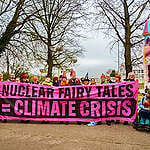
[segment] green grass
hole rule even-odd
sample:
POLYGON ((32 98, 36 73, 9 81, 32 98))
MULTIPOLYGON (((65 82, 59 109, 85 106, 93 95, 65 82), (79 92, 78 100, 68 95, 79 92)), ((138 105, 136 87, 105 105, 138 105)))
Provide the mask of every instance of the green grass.
POLYGON ((144 83, 139 83, 139 89, 144 89, 144 83))

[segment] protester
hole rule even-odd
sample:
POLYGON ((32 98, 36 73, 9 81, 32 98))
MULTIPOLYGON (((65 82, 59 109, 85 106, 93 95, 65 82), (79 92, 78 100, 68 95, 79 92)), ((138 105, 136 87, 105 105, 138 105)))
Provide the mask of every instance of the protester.
POLYGON ((58 77, 54 77, 53 80, 53 86, 59 86, 59 81, 58 77))
POLYGON ((121 77, 118 73, 116 76, 115 74, 115 83, 120 83, 121 81, 121 77))
POLYGON ((9 79, 6 81, 15 82, 16 82, 15 78, 15 74, 11 74, 9 79))
POLYGON ((96 85, 96 83, 95 78, 91 78, 91 84, 89 85, 96 85))
POLYGON ((150 89, 146 92, 148 93, 144 96, 143 97, 140 102, 139 104, 140 112, 139 111, 140 123, 143 124, 149 124, 150 126, 150 89))
POLYGON ((67 79, 66 72, 64 71, 62 76, 62 80, 60 82, 60 86, 69 86, 67 79))
POLYGON ((0 73, 0 82, 3 81, 3 75, 4 74, 0 73))
MULTIPOLYGON (((100 84, 107 84, 106 80, 106 76, 102 73, 101 78, 101 82, 97 83, 100 84)), ((101 121, 97 122, 91 122, 87 125, 89 126, 93 126, 98 124, 101 125, 101 121)), ((111 125, 111 121, 106 121, 106 124, 110 126, 111 125)))
POLYGON ((20 78, 18 76, 16 79, 16 82, 20 83, 20 78))
POLYGON ((77 85, 81 85, 81 84, 80 80, 76 78, 76 72, 73 70, 72 70, 70 75, 71 77, 71 79, 69 81, 69 85, 72 86, 77 85))
POLYGON ((60 75, 59 78, 59 85, 61 83, 62 79, 62 75, 60 75))
MULTIPOLYGON (((80 80, 76 78, 76 73, 73 69, 70 74, 71 79, 69 80, 69 84, 70 86, 81 85, 81 84, 80 80)), ((81 125, 81 122, 78 121, 77 124, 80 125, 81 125)), ((77 102, 78 104, 78 101, 77 102)))
MULTIPOLYGON (((106 80, 107 84, 110 84, 114 82, 111 81, 111 77, 108 71, 106 74, 106 80)), ((106 122, 107 125, 111 125, 112 124, 110 123, 114 121, 107 121, 106 122)))
POLYGON ((135 76, 134 72, 129 72, 128 75, 128 80, 131 81, 135 81, 135 76))
POLYGON ((101 78, 100 76, 101 80, 98 84, 107 84, 105 75, 102 73, 101 78))
POLYGON ((43 83, 42 81, 42 85, 46 85, 51 86, 54 84, 51 82, 51 80, 48 76, 43 83))
POLYGON ((80 80, 81 80, 81 84, 83 84, 84 78, 83 76, 80 80))
MULTIPOLYGON (((28 78, 28 76, 27 75, 23 73, 23 74, 20 75, 20 82, 23 83, 29 83, 28 78)), ((21 120, 21 123, 25 123, 23 122, 28 123, 31 121, 27 120, 21 120)))
POLYGON ((107 84, 112 83, 114 82, 111 81, 111 77, 108 71, 106 74, 106 80, 107 84))
POLYGON ((20 75, 20 79, 21 83, 28 83, 28 79, 27 81, 28 77, 27 75, 23 73, 23 74, 20 75))
MULTIPOLYGON (((135 76, 134 72, 129 72, 128 75, 128 81, 135 81, 135 76)), ((124 121, 124 125, 128 125, 128 121, 124 121)))
POLYGON ((38 77, 37 76, 33 76, 32 79, 32 84, 39 84, 38 79, 38 77))
MULTIPOLYGON (((115 83, 120 83, 121 81, 121 76, 118 74, 116 74, 115 77, 115 83)), ((121 121, 117 120, 116 119, 115 124, 120 124, 120 122, 121 121)))
POLYGON ((83 85, 89 85, 89 81, 90 81, 88 77, 88 72, 83 80, 83 85))

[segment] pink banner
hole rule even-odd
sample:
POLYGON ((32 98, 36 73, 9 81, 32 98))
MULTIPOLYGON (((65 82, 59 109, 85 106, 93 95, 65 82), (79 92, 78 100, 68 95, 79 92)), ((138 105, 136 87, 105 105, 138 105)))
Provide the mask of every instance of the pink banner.
POLYGON ((0 119, 26 120, 35 120, 58 121, 83 121, 83 122, 111 120, 117 120, 128 121, 133 122, 136 116, 138 101, 138 81, 131 82, 126 82, 110 84, 103 85, 87 86, 71 86, 57 87, 53 87, 42 85, 28 84, 24 83, 6 82, 0 82, 0 119))

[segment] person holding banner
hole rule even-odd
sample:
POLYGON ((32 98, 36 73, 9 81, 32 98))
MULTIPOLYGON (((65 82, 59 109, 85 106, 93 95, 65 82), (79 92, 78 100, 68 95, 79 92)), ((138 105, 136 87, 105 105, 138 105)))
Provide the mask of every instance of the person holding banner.
POLYGON ((72 86, 77 85, 81 85, 81 84, 80 80, 76 78, 76 72, 73 70, 72 70, 70 75, 71 77, 71 79, 69 81, 69 85, 72 86))
POLYGON ((89 85, 96 85, 96 83, 95 78, 91 78, 91 84, 89 85))
POLYGON ((3 75, 4 74, 0 73, 0 82, 4 81, 3 80, 3 75))
POLYGON ((128 81, 135 81, 135 76, 134 72, 129 72, 128 75, 128 81))
POLYGON ((67 79, 66 72, 64 71, 62 76, 62 80, 60 82, 60 86, 69 86, 67 79))
MULTIPOLYGON (((107 84, 109 84, 113 83, 111 80, 111 78, 109 72, 107 72, 106 75, 106 80, 107 84)), ((107 125, 111 125, 111 122, 113 121, 106 121, 107 125)))
POLYGON ((18 76, 16 79, 16 82, 20 83, 20 78, 18 76))
POLYGON ((28 76, 27 75, 23 73, 23 74, 20 75, 20 79, 21 83, 29 83, 27 79, 28 79, 28 76))
POLYGON ((59 81, 58 77, 54 77, 53 80, 53 86, 59 86, 59 81))
POLYGON ((83 80, 83 85, 89 85, 89 81, 90 81, 88 77, 88 72, 83 80))
POLYGON ((144 96, 143 97, 139 104, 140 112, 139 110, 140 124, 146 124, 150 126, 150 89, 146 92, 148 93, 144 96))
POLYGON ((43 83, 42 81, 42 85, 45 85, 52 86, 52 83, 50 78, 48 76, 43 83))
MULTIPOLYGON (((69 84, 70 86, 81 85, 81 84, 80 80, 76 78, 76 73, 73 69, 70 74, 71 79, 69 80, 69 84)), ((77 121, 77 124, 80 125, 81 125, 81 122, 77 121)))
POLYGON ((97 84, 107 84, 106 80, 106 76, 102 73, 101 77, 101 81, 97 84))
POLYGON ((33 76, 32 79, 32 84, 39 84, 38 79, 38 77, 37 76, 33 76))
POLYGON ((113 83, 111 80, 111 78, 109 72, 107 72, 106 75, 106 82, 109 84, 113 83))
MULTIPOLYGON (((118 73, 116 76, 115 74, 115 83, 120 83, 121 81, 121 77, 118 73)), ((120 124, 120 122, 121 121, 117 120, 116 119, 115 124, 120 124)))
MULTIPOLYGON (((107 84, 106 80, 106 76, 102 73, 101 78, 101 82, 97 83, 100 84, 107 84)), ((87 125, 89 126, 93 126, 98 124, 101 125, 101 121, 97 122, 91 122, 87 125)), ((106 121, 106 124, 110 126, 111 125, 111 121, 106 121)))
POLYGON ((118 73, 116 76, 115 74, 115 83, 120 83, 121 81, 121 77, 118 73))
POLYGON ((6 81, 12 82, 16 82, 15 78, 15 74, 11 74, 9 79, 6 81))

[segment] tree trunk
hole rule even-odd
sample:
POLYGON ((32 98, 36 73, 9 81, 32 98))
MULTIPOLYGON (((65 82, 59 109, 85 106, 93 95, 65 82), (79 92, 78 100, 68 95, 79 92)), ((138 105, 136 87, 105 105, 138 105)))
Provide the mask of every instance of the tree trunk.
POLYGON ((125 65, 126 75, 126 79, 127 79, 129 71, 130 72, 132 72, 132 68, 131 57, 131 47, 128 45, 126 45, 125 50, 125 56, 124 54, 125 60, 125 65))
POLYGON ((131 40, 130 42, 131 36, 131 31, 130 20, 129 9, 128 11, 129 7, 127 4, 127 1, 125 0, 124 1, 123 3, 124 7, 125 23, 125 44, 124 42, 125 53, 124 55, 125 61, 126 77, 127 80, 128 74, 130 72, 132 72, 132 68, 131 57, 131 40))
POLYGON ((2 35, 0 39, 0 56, 1 58, 1 54, 6 50, 6 47, 9 43, 11 39, 15 34, 15 30, 17 26, 17 23, 22 7, 25 0, 19 0, 18 5, 17 3, 17 7, 15 11, 15 14, 14 14, 12 19, 8 24, 4 33, 2 33, 2 35))
POLYGON ((47 61, 48 69, 47 77, 50 77, 52 80, 52 75, 53 65, 52 52, 50 48, 50 46, 48 46, 48 57, 47 61))
POLYGON ((6 57, 7 69, 7 73, 9 76, 10 71, 9 70, 10 66, 9 59, 8 52, 6 53, 6 57))

